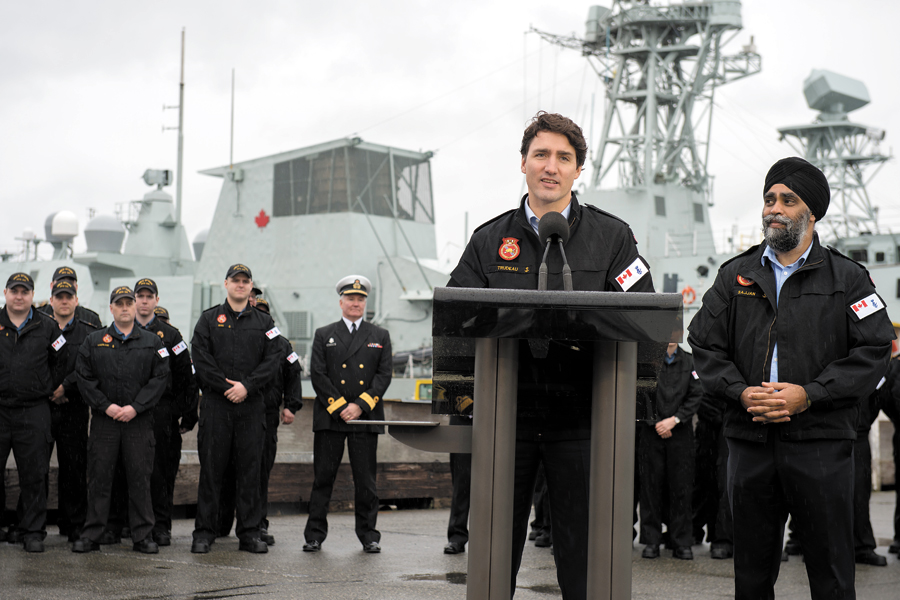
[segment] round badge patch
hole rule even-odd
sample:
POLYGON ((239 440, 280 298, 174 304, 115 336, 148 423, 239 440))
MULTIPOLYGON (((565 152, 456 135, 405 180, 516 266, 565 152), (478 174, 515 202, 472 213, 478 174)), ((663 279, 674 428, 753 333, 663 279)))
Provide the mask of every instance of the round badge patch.
POLYGON ((744 277, 740 275, 737 275, 737 282, 742 286, 750 286, 754 284, 754 281, 750 279, 744 277))
POLYGON ((226 315, 224 314, 220 314, 217 318, 218 323, 225 323, 227 319, 226 315))
POLYGON ((164 338, 164 332, 162 331, 158 331, 157 334, 160 338, 164 338))
POLYGON ((501 258, 508 261, 514 260, 520 253, 520 248, 518 244, 519 239, 510 237, 504 238, 498 252, 501 258))
POLYGON ((108 343, 107 344, 111 342, 113 338, 108 334, 106 334, 102 339, 104 343, 108 343))

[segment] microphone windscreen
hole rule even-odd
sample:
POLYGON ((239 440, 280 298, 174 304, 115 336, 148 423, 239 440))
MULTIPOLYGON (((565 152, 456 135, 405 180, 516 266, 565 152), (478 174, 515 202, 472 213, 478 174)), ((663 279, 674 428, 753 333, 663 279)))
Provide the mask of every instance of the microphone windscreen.
POLYGON ((539 221, 538 232, 540 238, 543 244, 552 236, 559 236, 564 245, 568 241, 569 235, 569 226, 566 218, 557 212, 548 212, 541 217, 539 221))

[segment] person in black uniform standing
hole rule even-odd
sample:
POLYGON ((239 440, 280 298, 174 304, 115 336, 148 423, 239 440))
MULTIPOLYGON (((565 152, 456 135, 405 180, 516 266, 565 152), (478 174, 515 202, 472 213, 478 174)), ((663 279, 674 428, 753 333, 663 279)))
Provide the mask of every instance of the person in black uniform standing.
MULTIPOLYGON (((634 236, 628 225, 616 217, 593 207, 581 205, 571 187, 580 174, 586 157, 587 146, 580 127, 564 116, 540 111, 525 130, 521 146, 521 167, 528 191, 517 207, 476 228, 447 286, 481 288, 536 289, 544 245, 537 235, 539 219, 549 212, 559 212, 568 220, 570 235, 565 248, 575 291, 653 292, 653 285, 646 262, 639 256, 634 236)), ((519 353, 518 400, 513 518, 512 591, 521 561, 538 466, 543 464, 550 499, 554 552, 563 599, 586 598, 587 540, 591 406, 592 353, 572 344, 551 344, 545 358, 534 357, 526 340, 520 343, 519 353)), ((549 275, 547 289, 563 290, 562 255, 554 249, 548 257, 549 275)))
MULTIPOLYGON (((0 466, 5 467, 10 451, 14 454, 19 478, 22 513, 17 526, 18 533, 11 529, 10 535, 23 542, 26 552, 44 552, 47 495, 46 479, 49 469, 49 458, 47 444, 51 431, 51 418, 48 400, 62 378, 58 367, 58 351, 66 342, 53 319, 33 309, 34 282, 27 273, 14 273, 9 277, 4 292, 6 305, 0 310, 0 466)), ((4 485, 0 485, 0 509, 5 509, 6 502, 4 485)))
POLYGON ((144 553, 158 553, 158 547, 151 535, 154 522, 150 485, 155 442, 153 432, 153 410, 165 391, 169 375, 169 354, 160 339, 136 326, 134 293, 127 285, 112 290, 109 303, 114 322, 107 329, 92 332, 80 347, 76 367, 79 390, 92 411, 88 461, 88 514, 81 538, 72 545, 73 552, 82 553, 100 550, 99 540, 107 524, 116 463, 121 455, 127 480, 129 504, 128 513, 134 550, 144 553))
POLYGON ((780 566, 785 521, 789 512, 802 542, 812 599, 856 598, 853 529, 853 450, 860 400, 872 392, 887 369, 893 333, 890 320, 865 268, 832 249, 820 245, 814 226, 825 216, 831 197, 826 175, 801 158, 786 158, 775 163, 767 174, 763 190, 763 222, 765 241, 722 265, 689 329, 695 364, 705 391, 726 405, 725 428, 729 448, 728 483, 734 526, 735 591, 738 599, 772 598, 780 566))
POLYGON ((226 301, 203 312, 195 327, 192 348, 196 376, 203 393, 198 444, 201 465, 196 519, 191 553, 208 553, 217 536, 219 495, 226 466, 234 458, 237 490, 237 533, 240 550, 255 553, 266 553, 269 546, 259 538, 261 521, 260 476, 265 430, 264 391, 278 372, 282 346, 277 342, 280 332, 268 315, 251 307, 248 300, 252 287, 252 273, 246 265, 236 263, 228 269, 225 277, 226 301))
MULTIPOLYGON (((288 339, 280 335, 278 340, 282 347, 280 369, 265 394, 266 432, 260 482, 260 490, 262 509, 262 518, 259 538, 269 545, 275 545, 275 538, 268 530, 268 488, 270 476, 275 463, 277 448, 277 430, 281 422, 288 426, 293 423, 295 414, 302 408, 302 386, 301 382, 302 370, 299 358, 288 339)), ((268 301, 259 297, 255 305, 257 309, 270 314, 268 301)))
POLYGON ((164 322, 154 313, 159 301, 158 286, 152 279, 144 278, 137 281, 134 288, 136 304, 136 322, 141 329, 159 337, 170 356, 170 375, 165 392, 153 412, 153 426, 156 445, 151 482, 151 495, 154 513, 153 540, 160 546, 169 546, 171 542, 171 526, 172 498, 177 471, 173 469, 169 458, 172 436, 180 436, 177 419, 193 402, 197 393, 197 387, 193 376, 191 359, 187 344, 178 329, 164 322))
POLYGON ((640 437, 641 488, 640 497, 642 538, 646 544, 641 557, 651 559, 659 557, 662 538, 663 506, 663 490, 668 487, 668 499, 666 515, 670 543, 674 545, 673 557, 692 561, 691 492, 693 481, 694 456, 692 419, 700 403, 702 390, 693 367, 693 357, 679 348, 677 343, 670 343, 658 375, 656 393, 652 399, 654 420, 644 421, 645 428, 640 437))
POLYGON ((376 528, 378 501, 376 487, 376 457, 378 434, 385 432, 382 425, 353 425, 350 421, 385 420, 382 398, 392 379, 392 355, 389 331, 364 321, 366 300, 371 288, 369 280, 363 276, 351 275, 340 280, 336 286, 342 315, 341 320, 315 330, 310 367, 312 384, 316 393, 313 420, 314 442, 314 482, 309 501, 309 515, 304 534, 306 542, 302 549, 307 552, 319 551, 328 533, 327 512, 333 486, 344 451, 345 441, 348 449, 355 490, 355 532, 366 553, 380 553, 380 533, 376 528))
POLYGON ((75 316, 78 300, 75 285, 62 278, 53 284, 50 301, 53 316, 66 341, 59 351, 60 366, 65 378, 51 396, 51 436, 57 447, 58 468, 58 522, 60 534, 67 536, 69 542, 75 542, 80 536, 87 515, 87 453, 89 410, 79 391, 75 369, 76 361, 81 344, 97 327, 75 316))
MULTIPOLYGON (((78 285, 76 271, 67 265, 56 269, 53 274, 51 284, 51 296, 53 287, 58 281, 67 281, 73 285, 77 296, 78 285)), ((97 328, 103 327, 100 316, 94 311, 79 304, 75 307, 74 317, 80 321, 84 321, 97 328)), ((46 304, 37 310, 51 316, 53 315, 53 310, 51 304, 46 304)))

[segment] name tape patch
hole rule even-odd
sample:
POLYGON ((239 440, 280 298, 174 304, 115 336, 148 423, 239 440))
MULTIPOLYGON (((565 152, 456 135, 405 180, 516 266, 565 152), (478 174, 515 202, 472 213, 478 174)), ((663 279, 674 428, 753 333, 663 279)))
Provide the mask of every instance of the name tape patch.
POLYGON ((281 335, 280 331, 277 327, 273 327, 273 328, 266 332, 266 334, 267 338, 271 340, 272 339, 281 335))
POLYGON ((157 351, 161 358, 167 358, 169 355, 168 351, 166 348, 162 348, 157 351))
POLYGON ((878 296, 874 293, 869 296, 851 305, 850 307, 856 314, 860 320, 861 320, 880 310, 884 309, 884 305, 878 296))
POLYGON ((289 363, 293 363, 297 361, 300 357, 295 353, 297 352, 292 352, 291 354, 287 356, 287 360, 289 363))
POLYGON ((187 349, 187 347, 186 343, 182 340, 181 342, 172 348, 173 351, 176 356, 187 349))
POLYGON ((61 347, 65 345, 66 344, 66 340, 64 336, 60 335, 52 344, 52 346, 55 351, 59 351, 61 347))
POLYGON ((640 258, 636 258, 632 264, 616 277, 616 280, 625 292, 631 287, 649 271, 648 267, 643 262, 640 258))

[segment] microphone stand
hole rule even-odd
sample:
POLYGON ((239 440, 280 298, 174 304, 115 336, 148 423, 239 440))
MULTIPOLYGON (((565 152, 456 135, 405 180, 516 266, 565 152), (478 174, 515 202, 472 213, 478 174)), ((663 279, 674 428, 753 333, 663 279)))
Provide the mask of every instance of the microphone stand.
MULTIPOLYGON (((563 246, 563 240, 558 238, 559 247, 564 265, 562 271, 564 287, 564 291, 573 291, 572 275, 571 270, 566 257, 563 246)), ((545 254, 545 261, 546 259, 546 252, 545 254)), ((548 248, 549 250, 549 243, 548 248)))
POLYGON ((539 278, 537 290, 542 291, 546 291, 547 289, 548 273, 547 260, 551 243, 552 243, 552 237, 548 237, 545 249, 539 271, 539 278))

